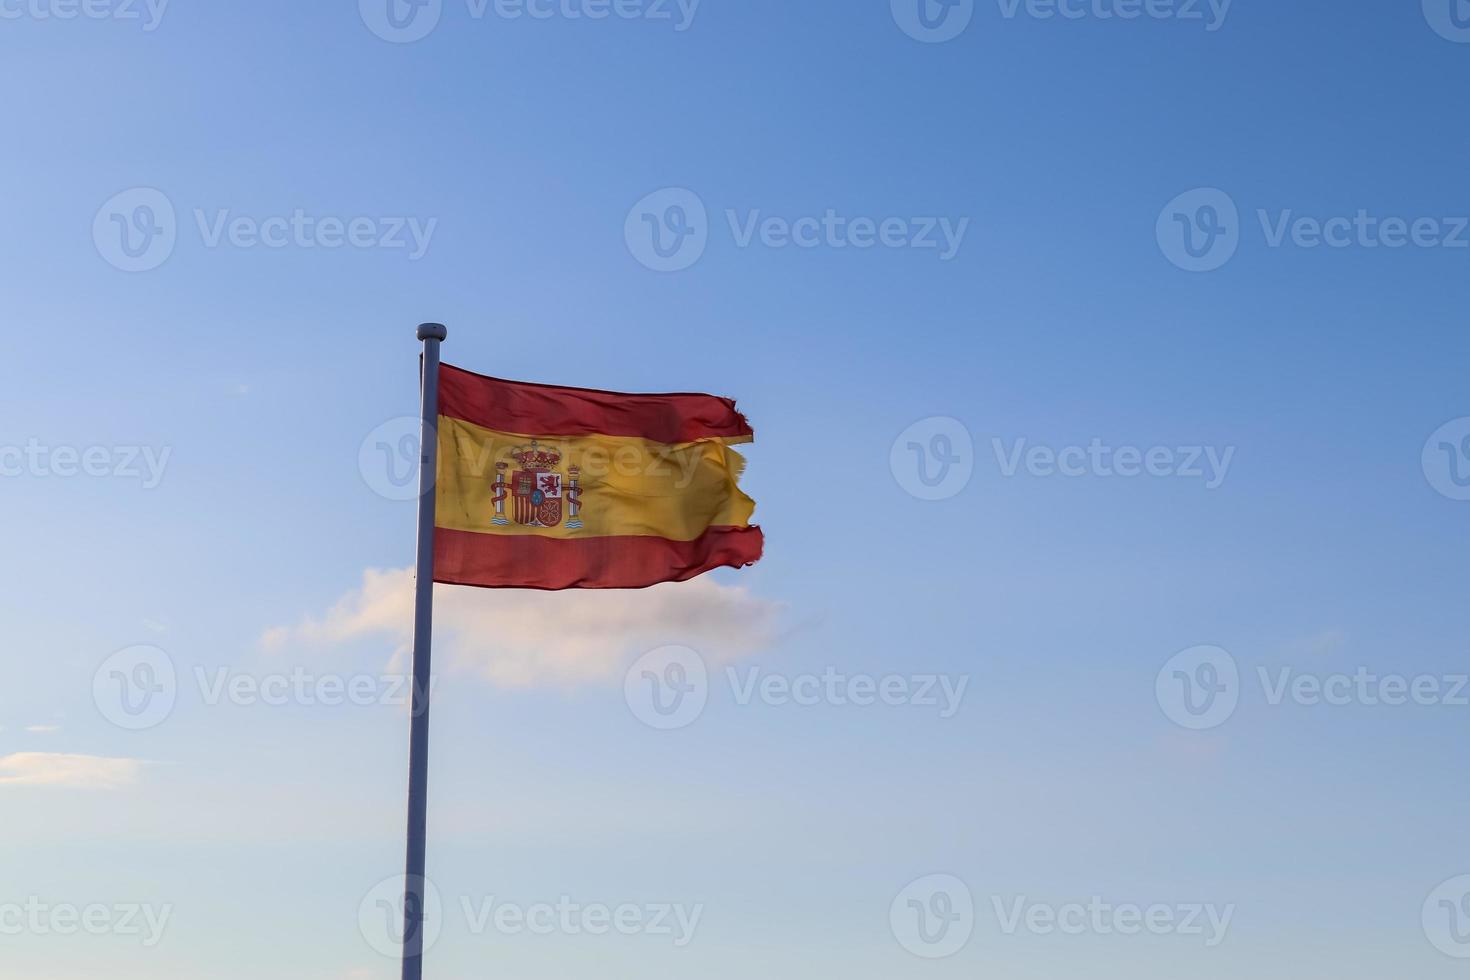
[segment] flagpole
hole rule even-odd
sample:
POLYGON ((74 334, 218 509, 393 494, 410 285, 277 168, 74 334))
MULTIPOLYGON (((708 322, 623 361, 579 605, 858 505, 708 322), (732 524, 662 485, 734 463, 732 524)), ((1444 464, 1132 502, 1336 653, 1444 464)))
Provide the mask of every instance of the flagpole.
POLYGON ((417 327, 417 338, 423 343, 421 389, 420 459, 413 651, 413 675, 404 913, 402 980, 421 980, 426 879, 427 775, 431 686, 431 651, 439 362, 439 345, 448 335, 444 325, 427 322, 417 327))

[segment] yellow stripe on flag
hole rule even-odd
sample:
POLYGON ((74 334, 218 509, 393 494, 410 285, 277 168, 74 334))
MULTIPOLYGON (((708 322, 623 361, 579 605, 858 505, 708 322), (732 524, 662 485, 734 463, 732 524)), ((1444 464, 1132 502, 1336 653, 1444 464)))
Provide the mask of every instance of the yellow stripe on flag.
POLYGON ((561 539, 633 535, 691 541, 712 527, 748 527, 755 505, 736 485, 746 461, 731 447, 715 440, 669 444, 633 437, 600 435, 564 436, 497 432, 454 417, 439 416, 436 526, 489 534, 540 536, 561 539), (564 496, 570 488, 571 467, 578 467, 580 528, 568 528, 570 499, 562 497, 563 519, 556 527, 528 527, 513 520, 514 501, 508 488, 500 514, 495 505, 497 473, 510 482, 520 468, 511 453, 535 440, 541 448, 559 451, 564 496))

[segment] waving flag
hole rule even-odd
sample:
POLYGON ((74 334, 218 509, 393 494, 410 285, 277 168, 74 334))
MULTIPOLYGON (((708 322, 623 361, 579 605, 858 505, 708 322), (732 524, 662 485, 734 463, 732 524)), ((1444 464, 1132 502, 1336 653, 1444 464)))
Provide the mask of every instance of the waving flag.
POLYGON ((630 394, 503 381, 440 363, 440 345, 448 335, 443 323, 423 323, 415 333, 424 346, 421 364, 418 529, 414 603, 413 688, 403 912, 402 980, 421 980, 425 932, 429 717, 432 683, 433 583, 534 589, 633 588, 689 579, 719 566, 747 566, 761 558, 763 534, 749 523, 755 504, 736 486, 745 461, 730 446, 754 439, 749 425, 730 400, 702 394, 630 394))
POLYGON ((743 567, 760 559, 763 541, 761 529, 749 525, 755 503, 736 486, 745 461, 731 446, 753 440, 752 430, 731 400, 703 394, 629 394, 498 380, 442 364, 439 369, 438 440, 433 580, 471 586, 552 589, 587 588, 639 588, 661 582, 686 580, 720 566, 743 567))

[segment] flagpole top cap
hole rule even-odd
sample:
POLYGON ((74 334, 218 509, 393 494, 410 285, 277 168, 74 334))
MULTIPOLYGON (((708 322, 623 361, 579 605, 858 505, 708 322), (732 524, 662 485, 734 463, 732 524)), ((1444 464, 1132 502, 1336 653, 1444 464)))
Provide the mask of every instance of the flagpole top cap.
POLYGON ((447 338, 447 330, 444 325, 437 323, 423 323, 418 326, 416 334, 418 340, 423 341, 432 340, 442 341, 447 338))

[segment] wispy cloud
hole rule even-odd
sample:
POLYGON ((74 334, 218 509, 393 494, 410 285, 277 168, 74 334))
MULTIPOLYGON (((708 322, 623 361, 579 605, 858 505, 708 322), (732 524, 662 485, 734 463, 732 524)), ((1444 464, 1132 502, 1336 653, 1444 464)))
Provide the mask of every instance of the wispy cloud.
POLYGON ((112 758, 84 755, 33 752, 11 754, 0 758, 0 786, 47 786, 65 788, 115 790, 136 783, 146 763, 142 759, 112 758))
POLYGON ((61 731, 61 726, 54 724, 37 724, 28 726, 23 731, 32 734, 52 734, 61 731))
MULTIPOLYGON (((761 650, 775 638, 781 605, 753 595, 746 589, 703 578, 630 591, 597 590, 552 592, 435 587, 435 660, 454 669, 474 672, 501 686, 595 683, 620 676, 627 663, 649 649, 669 643, 693 647, 712 662, 729 661, 761 650)), ((261 641, 268 651, 278 652, 294 647, 333 648, 378 635, 394 641, 394 660, 401 666, 412 641, 413 571, 403 569, 365 571, 362 584, 326 611, 296 624, 268 629, 261 641)))

